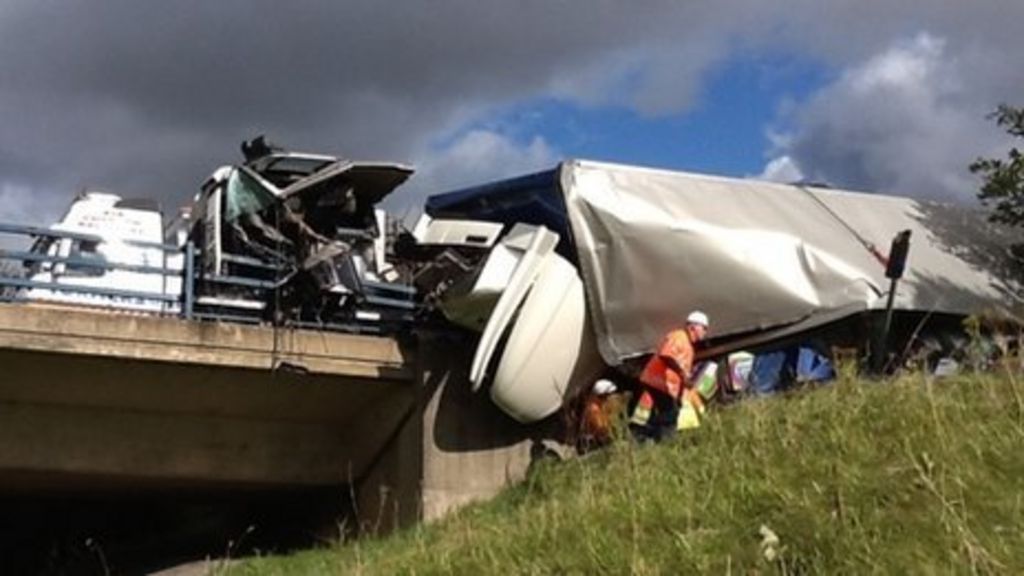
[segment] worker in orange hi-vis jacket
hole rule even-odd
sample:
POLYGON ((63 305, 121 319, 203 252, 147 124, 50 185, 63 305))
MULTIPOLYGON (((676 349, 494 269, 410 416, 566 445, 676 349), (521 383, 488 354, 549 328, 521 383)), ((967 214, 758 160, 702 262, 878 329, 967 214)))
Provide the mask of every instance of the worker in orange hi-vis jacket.
POLYGON ((674 329, 665 335, 655 353, 646 364, 639 378, 640 386, 634 401, 629 427, 634 436, 640 441, 653 440, 658 441, 676 432, 680 404, 689 387, 694 355, 694 345, 705 338, 709 329, 709 319, 705 313, 695 310, 688 317, 684 328, 674 329))

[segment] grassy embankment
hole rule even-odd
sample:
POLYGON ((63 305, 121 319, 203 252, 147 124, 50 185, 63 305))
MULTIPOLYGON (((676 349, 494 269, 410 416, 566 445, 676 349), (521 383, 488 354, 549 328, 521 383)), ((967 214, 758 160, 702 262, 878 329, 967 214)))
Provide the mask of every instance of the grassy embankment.
POLYGON ((441 522, 377 540, 368 540, 282 557, 265 557, 238 565, 231 573, 247 575, 282 574, 463 574, 856 573, 988 572, 1024 573, 1024 386, 1014 375, 961 377, 931 383, 916 375, 881 384, 846 380, 822 389, 743 403, 713 412, 702 428, 665 446, 638 447, 626 441, 584 459, 542 466, 528 481, 488 503, 470 507, 441 522))

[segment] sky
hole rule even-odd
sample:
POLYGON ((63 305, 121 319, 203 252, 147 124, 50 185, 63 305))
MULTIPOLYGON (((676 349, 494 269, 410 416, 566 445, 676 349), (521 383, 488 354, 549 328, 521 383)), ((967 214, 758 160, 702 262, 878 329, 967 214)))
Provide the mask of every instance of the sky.
POLYGON ((986 116, 1001 103, 1024 105, 1024 33, 1024 3, 1019 0, 938 1, 860 0, 697 1, 521 0, 500 3, 465 0, 362 2, 298 0, 285 4, 263 0, 102 1, 0 0, 0 220, 45 224, 59 217, 74 194, 85 188, 159 199, 168 215, 187 202, 215 167, 240 161, 239 142, 260 134, 291 149, 413 164, 418 173, 387 201, 393 212, 415 212, 427 195, 547 168, 566 158, 584 158, 741 177, 825 182, 834 186, 970 204, 979 185, 966 166, 978 156, 1003 155, 1010 141, 986 116))

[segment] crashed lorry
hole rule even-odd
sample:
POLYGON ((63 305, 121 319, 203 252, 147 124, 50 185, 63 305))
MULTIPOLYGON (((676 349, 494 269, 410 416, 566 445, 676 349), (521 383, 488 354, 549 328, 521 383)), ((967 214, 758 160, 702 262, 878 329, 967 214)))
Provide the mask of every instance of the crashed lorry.
POLYGON ((712 339, 703 356, 768 347, 830 331, 833 342, 860 345, 866 333, 849 327, 871 325, 891 299, 902 347, 935 326, 955 324, 966 315, 985 312, 1016 320, 1021 316, 1020 266, 1009 249, 1020 240, 1012 231, 991 226, 978 212, 954 206, 879 195, 572 160, 543 172, 429 197, 413 230, 403 229, 377 206, 413 173, 401 164, 356 162, 328 156, 282 151, 258 139, 242 145, 246 162, 216 170, 180 215, 165 227, 156 207, 97 192, 79 195, 60 224, 29 230, 38 240, 28 252, 4 252, 26 264, 21 277, 4 279, 14 299, 102 306, 207 320, 255 322, 385 334, 442 323, 479 334, 469 376, 474 390, 486 389, 496 405, 521 423, 535 422, 554 414, 608 370, 624 371, 651 352, 661 335, 698 307, 712 316, 712 339), (885 277, 885 250, 894 233, 910 229, 914 240, 906 275, 898 286, 885 277))
POLYGON ((790 185, 583 161, 565 161, 552 170, 430 197, 424 211, 437 220, 462 218, 501 223, 508 231, 498 245, 521 248, 524 254, 480 329, 481 336, 470 374, 474 388, 489 381, 491 398, 520 421, 532 421, 551 413, 609 367, 628 373, 647 356, 668 329, 678 326, 692 309, 702 309, 712 318, 712 338, 700 357, 719 357, 736 350, 769 350, 814 339, 860 356, 874 346, 888 306, 894 312, 889 346, 901 354, 923 345, 954 346, 964 317, 977 314, 1018 324, 1024 310, 1021 279, 1024 266, 1014 249, 1023 239, 1018 231, 992 225, 979 211, 953 205, 804 185, 790 185), (890 239, 904 230, 914 239, 905 272, 898 284, 886 276, 890 239))

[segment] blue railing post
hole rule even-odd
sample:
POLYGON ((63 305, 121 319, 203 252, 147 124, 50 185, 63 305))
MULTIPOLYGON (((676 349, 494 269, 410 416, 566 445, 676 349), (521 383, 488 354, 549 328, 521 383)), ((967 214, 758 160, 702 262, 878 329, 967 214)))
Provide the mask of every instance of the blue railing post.
POLYGON ((194 245, 190 239, 186 244, 185 249, 185 260, 183 268, 182 288, 184 296, 183 307, 182 313, 186 319, 192 319, 193 312, 194 290, 195 275, 194 272, 194 260, 195 254, 194 245))

